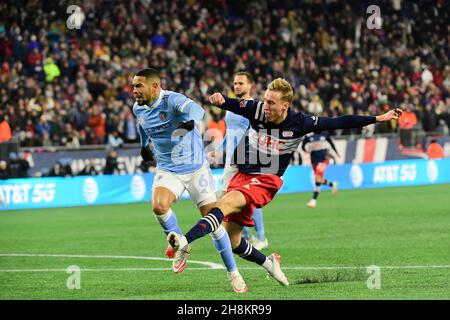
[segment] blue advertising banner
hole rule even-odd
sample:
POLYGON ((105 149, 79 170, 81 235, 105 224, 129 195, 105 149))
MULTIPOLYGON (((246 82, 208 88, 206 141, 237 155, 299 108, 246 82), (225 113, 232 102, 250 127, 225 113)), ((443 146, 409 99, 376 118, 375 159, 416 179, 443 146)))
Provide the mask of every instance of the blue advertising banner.
MULTIPOLYGON (((154 173, 139 174, 86 176, 81 176, 65 178, 43 178, 13 179, 0 181, 0 192, 6 203, 6 209, 0 206, 0 210, 7 210, 41 208, 127 203, 149 201, 151 200, 151 187, 153 183, 154 173)), ((407 186, 450 183, 450 158, 440 160, 403 160, 372 163, 328 165, 325 175, 328 180, 338 180, 340 189, 356 189, 407 186)), ((279 193, 311 192, 314 185, 314 176, 311 166, 290 166, 283 177, 284 183, 279 193)), ((216 186, 216 190, 220 190, 223 169, 214 169, 213 173, 216 186)), ((188 195, 186 191, 181 198, 188 199, 188 195)))

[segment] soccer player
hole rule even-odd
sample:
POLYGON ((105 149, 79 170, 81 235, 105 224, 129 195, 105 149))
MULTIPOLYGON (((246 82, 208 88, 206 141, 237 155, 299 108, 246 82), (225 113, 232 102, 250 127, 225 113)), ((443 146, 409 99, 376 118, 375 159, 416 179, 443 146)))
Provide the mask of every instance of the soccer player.
POLYGON ((321 185, 331 186, 333 195, 337 192, 338 181, 329 181, 324 178, 324 174, 329 161, 330 154, 329 151, 330 146, 336 153, 339 156, 333 141, 328 131, 323 131, 321 132, 317 132, 309 133, 304 137, 302 145, 303 150, 310 153, 311 161, 315 177, 315 186, 312 198, 306 205, 310 208, 315 208, 321 185))
MULTIPOLYGON (((136 101, 133 108, 139 127, 141 146, 141 156, 146 161, 157 161, 156 172, 152 188, 152 208, 156 218, 162 227, 166 235, 174 231, 181 235, 181 230, 178 225, 176 216, 171 208, 173 204, 187 188, 192 199, 199 209, 202 216, 206 216, 210 210, 216 206, 216 197, 212 174, 207 161, 201 136, 195 124, 203 118, 205 110, 196 103, 182 94, 162 89, 159 73, 156 69, 148 68, 137 72, 132 81, 133 91, 136 101), (149 146, 151 140, 153 147, 153 152, 149 146)), ((213 241, 227 269, 227 275, 235 292, 247 292, 247 287, 236 266, 228 234, 222 226, 218 225, 212 233, 213 241)), ((189 245, 175 252, 169 245, 166 255, 173 258, 172 271, 179 273, 185 270, 187 259, 191 249, 189 245)))
MULTIPOLYGON (((233 158, 233 153, 237 145, 244 135, 249 126, 249 120, 242 116, 227 110, 225 118, 227 130, 225 144, 226 142, 226 158, 222 182, 222 195, 226 194, 230 180, 231 180, 238 170, 236 162, 233 158)), ((253 236, 249 227, 244 227, 243 232, 245 238, 249 240, 252 245, 259 250, 267 248, 268 242, 265 233, 262 208, 254 208, 254 213, 252 217, 256 234, 256 237, 253 236)), ((233 85, 233 91, 237 98, 245 100, 253 100, 250 94, 252 89, 253 80, 251 74, 244 71, 240 71, 235 74, 233 85)))
POLYGON ((169 233, 167 239, 170 245, 176 250, 182 250, 195 240, 217 229, 223 221, 230 237, 234 253, 261 266, 282 285, 290 285, 280 266, 280 256, 276 253, 266 256, 256 249, 242 237, 242 227, 250 225, 254 207, 262 207, 270 202, 281 187, 283 182, 282 177, 289 164, 292 154, 298 147, 303 136, 310 132, 328 130, 362 127, 373 123, 398 119, 402 112, 399 108, 378 116, 344 116, 333 118, 310 116, 300 112, 295 112, 290 108, 293 98, 293 90, 288 81, 278 78, 269 83, 264 95, 264 101, 252 100, 231 99, 217 92, 210 96, 210 102, 214 105, 241 115, 249 119, 248 139, 242 139, 235 151, 238 158, 238 172, 233 176, 228 188, 228 193, 217 202, 216 206, 184 235, 174 232, 169 233), (245 148, 241 147, 241 143, 245 143, 245 148), (240 154, 243 148, 245 153, 240 154), (239 161, 240 156, 244 161, 239 161))

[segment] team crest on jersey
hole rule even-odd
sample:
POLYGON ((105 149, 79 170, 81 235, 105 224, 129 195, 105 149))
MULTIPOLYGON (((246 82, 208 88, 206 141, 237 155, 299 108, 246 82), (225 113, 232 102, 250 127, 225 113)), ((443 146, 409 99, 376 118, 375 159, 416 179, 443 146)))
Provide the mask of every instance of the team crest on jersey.
POLYGON ((143 126, 144 124, 144 118, 142 117, 138 117, 137 121, 139 125, 143 126))
POLYGON ((166 112, 162 111, 159 113, 160 120, 161 119, 163 121, 167 120, 168 117, 166 112))
POLYGON ((247 101, 243 100, 239 103, 240 108, 245 108, 247 103, 247 101))
POLYGON ((283 137, 293 137, 293 133, 294 135, 293 131, 283 131, 282 134, 283 137))

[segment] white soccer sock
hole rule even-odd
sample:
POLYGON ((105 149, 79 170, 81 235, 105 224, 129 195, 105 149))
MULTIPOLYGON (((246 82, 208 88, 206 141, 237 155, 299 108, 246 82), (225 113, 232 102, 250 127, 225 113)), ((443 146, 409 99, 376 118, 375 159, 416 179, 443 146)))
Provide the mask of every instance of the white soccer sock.
POLYGON ((273 262, 269 259, 266 257, 266 259, 264 263, 262 265, 267 271, 272 270, 273 262))
POLYGON ((159 215, 158 215, 154 213, 154 214, 156 218, 159 222, 164 223, 168 221, 173 213, 172 209, 170 208, 165 214, 159 215))

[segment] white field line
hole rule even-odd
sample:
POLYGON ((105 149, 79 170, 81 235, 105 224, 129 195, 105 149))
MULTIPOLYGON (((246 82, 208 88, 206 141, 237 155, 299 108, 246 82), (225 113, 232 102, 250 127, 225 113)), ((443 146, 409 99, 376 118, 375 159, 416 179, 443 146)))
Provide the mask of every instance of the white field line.
MULTIPOLYGON (((85 255, 63 254, 30 254, 18 253, 6 254, 0 253, 0 257, 46 257, 69 258, 93 258, 98 259, 96 258, 107 259, 128 259, 147 260, 170 261, 173 259, 156 257, 132 256, 126 256, 104 255, 85 255)), ((188 260, 190 263, 194 263, 198 264, 205 265, 212 269, 224 269, 224 266, 221 264, 205 261, 188 260)))
MULTIPOLYGON (((170 261, 172 259, 155 257, 131 256, 90 255, 80 255, 58 254, 0 254, 0 257, 57 257, 80 258, 91 258, 120 259, 132 259, 149 260, 170 261)), ((368 267, 358 266, 287 266, 282 268, 284 270, 329 270, 352 269, 365 269, 368 267)), ((88 268, 84 269, 80 269, 80 271, 167 271, 172 269, 170 268, 88 268)), ((388 266, 376 266, 382 269, 450 269, 450 265, 415 265, 393 266, 386 265, 388 266)), ((190 263, 194 263, 206 265, 209 267, 189 268, 185 270, 211 270, 226 269, 223 265, 217 263, 202 261, 189 260, 190 263)), ((62 269, 0 269, 0 272, 67 272, 67 269, 62 269)), ((261 270, 261 267, 243 267, 239 270, 261 270)))

